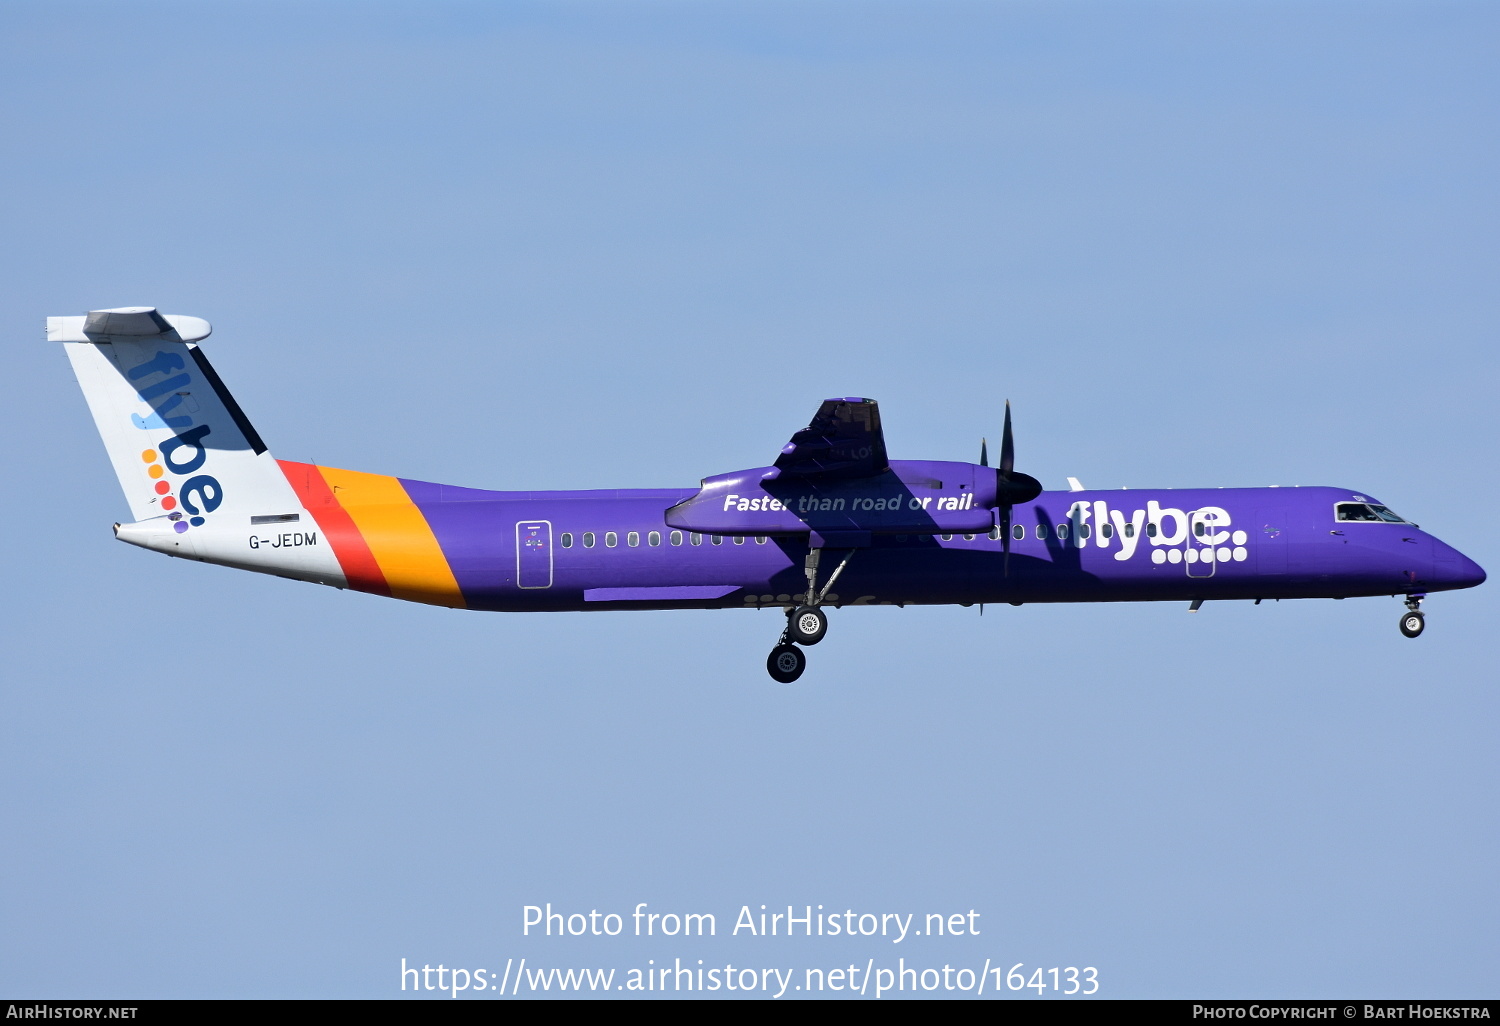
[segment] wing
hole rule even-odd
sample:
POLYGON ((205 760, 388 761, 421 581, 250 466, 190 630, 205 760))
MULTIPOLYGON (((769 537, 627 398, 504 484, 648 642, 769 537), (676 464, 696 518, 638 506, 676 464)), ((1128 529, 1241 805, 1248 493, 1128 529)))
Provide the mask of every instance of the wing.
POLYGON ((807 428, 794 434, 774 464, 779 477, 826 478, 851 478, 875 476, 890 469, 877 404, 874 400, 859 398, 825 399, 807 428))

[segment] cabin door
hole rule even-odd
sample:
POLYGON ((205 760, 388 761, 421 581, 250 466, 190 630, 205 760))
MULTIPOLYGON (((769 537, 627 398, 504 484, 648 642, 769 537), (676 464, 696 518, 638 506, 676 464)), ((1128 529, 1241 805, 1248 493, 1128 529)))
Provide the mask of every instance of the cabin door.
POLYGON ((551 587, 553 578, 553 562, 551 524, 547 521, 523 521, 516 524, 517 586, 522 589, 538 589, 551 587))
POLYGON ((1188 544, 1184 554, 1187 576, 1197 578, 1205 578, 1212 577, 1216 571, 1215 547, 1211 540, 1214 536, 1216 528, 1213 524, 1205 523, 1200 512, 1189 513, 1189 523, 1188 544))

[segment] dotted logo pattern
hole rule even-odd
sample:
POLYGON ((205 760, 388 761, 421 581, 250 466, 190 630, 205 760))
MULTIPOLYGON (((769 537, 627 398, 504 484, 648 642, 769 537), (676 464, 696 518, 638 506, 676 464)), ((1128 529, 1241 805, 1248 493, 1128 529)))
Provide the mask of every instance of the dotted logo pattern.
POLYGON ((184 533, 191 527, 203 526, 205 519, 199 515, 184 519, 183 513, 177 510, 178 500, 171 492, 171 484, 164 478, 165 470, 159 461, 160 455, 156 449, 146 449, 141 454, 142 461, 148 465, 146 471, 149 478, 154 481, 154 490, 160 497, 159 506, 168 513, 168 518, 173 521, 174 530, 178 533, 184 533))

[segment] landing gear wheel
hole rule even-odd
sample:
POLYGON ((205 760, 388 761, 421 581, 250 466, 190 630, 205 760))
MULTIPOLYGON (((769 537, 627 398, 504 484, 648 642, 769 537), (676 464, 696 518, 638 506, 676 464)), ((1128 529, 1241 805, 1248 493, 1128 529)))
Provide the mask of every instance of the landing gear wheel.
POLYGON ((784 644, 776 647, 770 654, 767 660, 767 668, 771 677, 780 683, 787 684, 793 683, 802 675, 806 666, 806 658, 803 652, 794 645, 784 644))
POLYGON ((790 641, 806 646, 814 645, 821 641, 827 632, 827 617, 819 608, 803 606, 794 610, 789 619, 788 636, 790 641))
POLYGON ((1406 638, 1416 638, 1423 632, 1425 625, 1425 618, 1421 612, 1413 610, 1403 614, 1400 620, 1400 631, 1406 638))

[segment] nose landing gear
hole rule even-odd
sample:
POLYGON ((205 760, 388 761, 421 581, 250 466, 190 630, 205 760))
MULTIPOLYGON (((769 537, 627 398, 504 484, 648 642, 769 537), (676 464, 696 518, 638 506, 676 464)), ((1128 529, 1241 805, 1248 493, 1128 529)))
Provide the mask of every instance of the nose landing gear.
POLYGON ((816 644, 823 639, 827 630, 827 617, 818 607, 801 606, 792 611, 788 628, 788 635, 791 640, 801 645, 808 646, 816 644))
POLYGON ((1425 596, 1417 595, 1409 595, 1405 603, 1408 611, 1401 616, 1399 626, 1400 631, 1406 638, 1416 638, 1423 632, 1425 625, 1425 618, 1420 609, 1420 603, 1425 596))
POLYGON ((771 677, 779 683, 788 684, 795 682, 801 675, 806 666, 806 658, 802 651, 794 645, 783 643, 773 649, 767 661, 767 669, 771 677))
POLYGON ((809 551, 805 564, 807 590, 802 597, 806 601, 787 612, 788 623, 767 661, 767 668, 771 677, 780 683, 792 683, 800 677, 806 666, 806 656, 796 645, 810 646, 822 641, 829 627, 826 615, 821 608, 822 602, 856 550, 850 550, 820 590, 817 586, 818 570, 822 549, 814 548, 809 551))

